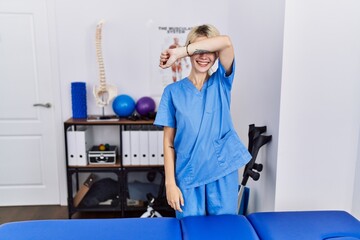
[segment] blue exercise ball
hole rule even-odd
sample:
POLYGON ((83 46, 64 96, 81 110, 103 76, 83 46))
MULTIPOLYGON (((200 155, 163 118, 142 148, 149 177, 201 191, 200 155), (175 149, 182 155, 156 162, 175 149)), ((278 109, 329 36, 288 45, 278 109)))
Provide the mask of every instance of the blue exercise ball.
POLYGON ((114 100, 112 105, 113 109, 114 112, 120 117, 127 117, 131 116, 135 109, 135 104, 136 106, 134 99, 128 95, 124 94, 120 95, 118 95, 114 100))

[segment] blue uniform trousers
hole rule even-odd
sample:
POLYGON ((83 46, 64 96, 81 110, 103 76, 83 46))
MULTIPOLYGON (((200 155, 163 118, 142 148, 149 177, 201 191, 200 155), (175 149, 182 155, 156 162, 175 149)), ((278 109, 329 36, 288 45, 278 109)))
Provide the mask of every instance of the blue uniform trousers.
POLYGON ((188 216, 214 215, 231 214, 237 214, 237 208, 238 182, 238 171, 236 170, 230 174, 223 177, 213 182, 198 187, 186 189, 181 189, 184 199, 184 206, 181 207, 183 212, 176 211, 176 217, 179 219, 188 216))

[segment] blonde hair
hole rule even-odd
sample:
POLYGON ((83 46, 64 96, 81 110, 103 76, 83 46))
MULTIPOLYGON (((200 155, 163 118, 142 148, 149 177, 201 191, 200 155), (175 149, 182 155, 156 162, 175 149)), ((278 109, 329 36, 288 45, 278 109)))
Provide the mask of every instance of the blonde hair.
POLYGON ((216 28, 212 25, 208 24, 204 24, 204 25, 197 26, 192 28, 190 32, 188 34, 186 41, 186 46, 191 43, 194 42, 195 39, 199 37, 208 37, 208 38, 221 35, 220 34, 220 33, 217 28, 216 28))

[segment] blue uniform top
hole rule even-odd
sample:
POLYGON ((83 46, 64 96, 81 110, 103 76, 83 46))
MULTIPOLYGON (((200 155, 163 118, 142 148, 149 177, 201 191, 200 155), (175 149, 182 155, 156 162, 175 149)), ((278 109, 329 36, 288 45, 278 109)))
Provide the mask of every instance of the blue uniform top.
POLYGON ((174 146, 176 158, 175 166, 176 170, 175 175, 177 184, 181 188, 188 188, 200 186, 216 180, 244 166, 252 157, 240 140, 234 129, 230 113, 231 90, 235 69, 235 65, 233 62, 231 74, 227 76, 224 68, 219 61, 218 68, 204 84, 200 92, 187 77, 179 81, 168 85, 164 90, 159 106, 154 125, 167 126, 176 129, 174 141, 174 146))

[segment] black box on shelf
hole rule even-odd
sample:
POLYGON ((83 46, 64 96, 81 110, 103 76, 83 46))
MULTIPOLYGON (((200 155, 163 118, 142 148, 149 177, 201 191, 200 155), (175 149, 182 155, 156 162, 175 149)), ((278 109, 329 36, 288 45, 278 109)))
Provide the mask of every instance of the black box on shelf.
POLYGON ((100 149, 99 151, 99 146, 94 146, 89 150, 88 155, 88 160, 89 164, 115 164, 116 162, 117 150, 117 146, 110 146, 109 149, 101 151, 100 149))

